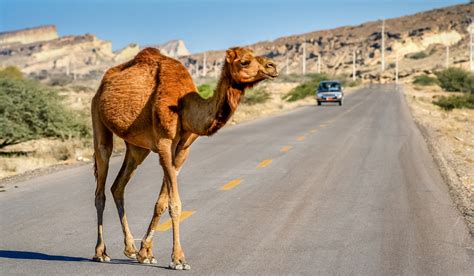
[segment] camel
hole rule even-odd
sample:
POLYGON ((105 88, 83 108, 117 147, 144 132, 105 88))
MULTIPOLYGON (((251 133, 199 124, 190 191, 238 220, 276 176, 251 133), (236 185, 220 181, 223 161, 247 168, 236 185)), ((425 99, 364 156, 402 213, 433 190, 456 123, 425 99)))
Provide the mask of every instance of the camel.
POLYGON ((93 261, 108 262, 111 258, 107 255, 103 232, 103 213, 106 199, 104 190, 113 143, 113 133, 125 141, 126 151, 122 166, 111 188, 124 235, 125 255, 143 264, 156 263, 152 250, 154 232, 164 211, 168 208, 172 223, 173 245, 170 268, 178 270, 190 269, 181 246, 179 229, 181 210, 181 203, 178 191, 177 175, 188 155, 191 144, 200 136, 208 136, 215 133, 226 124, 236 110, 241 98, 247 89, 266 79, 275 78, 278 74, 275 63, 266 57, 254 56, 251 50, 246 48, 231 48, 227 50, 221 75, 213 95, 208 99, 201 98, 189 73, 179 61, 163 55, 156 48, 146 48, 141 51, 131 60, 107 70, 95 95, 92 100, 91 109, 94 143, 94 174, 96 179, 95 204, 97 212, 97 228, 98 234, 93 261), (148 229, 141 242, 140 250, 136 249, 133 236, 129 228, 124 207, 124 190, 136 168, 141 164, 151 151, 158 153, 164 175, 161 188, 148 229))

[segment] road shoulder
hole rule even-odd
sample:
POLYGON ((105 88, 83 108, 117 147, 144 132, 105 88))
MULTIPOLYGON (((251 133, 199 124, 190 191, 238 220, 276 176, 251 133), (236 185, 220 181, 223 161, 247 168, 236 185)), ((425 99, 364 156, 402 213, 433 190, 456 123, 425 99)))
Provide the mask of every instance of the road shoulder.
POLYGON ((433 99, 446 93, 435 87, 427 87, 419 88, 407 83, 404 87, 405 98, 409 107, 414 120, 421 132, 449 190, 451 197, 464 218, 471 235, 474 235, 474 210, 473 206, 474 182, 474 144, 472 131, 474 128, 474 110, 463 109, 447 112, 432 104, 433 99))

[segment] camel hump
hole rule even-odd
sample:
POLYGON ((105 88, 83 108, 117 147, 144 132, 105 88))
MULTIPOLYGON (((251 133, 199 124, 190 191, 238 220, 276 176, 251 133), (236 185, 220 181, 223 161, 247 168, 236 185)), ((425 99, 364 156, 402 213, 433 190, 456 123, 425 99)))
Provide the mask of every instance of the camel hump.
POLYGON ((147 47, 139 52, 135 57, 134 60, 137 62, 152 63, 156 63, 163 57, 159 50, 159 49, 154 48, 150 47, 147 47))

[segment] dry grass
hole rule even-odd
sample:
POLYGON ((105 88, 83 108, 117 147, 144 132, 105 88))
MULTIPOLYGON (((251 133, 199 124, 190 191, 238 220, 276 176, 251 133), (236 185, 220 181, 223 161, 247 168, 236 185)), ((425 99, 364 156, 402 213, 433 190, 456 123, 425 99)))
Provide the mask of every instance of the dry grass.
POLYGON ((77 139, 63 141, 52 139, 41 139, 27 142, 5 148, 0 156, 0 178, 8 177, 29 171, 54 165, 63 164, 70 164, 79 161, 89 161, 92 155, 92 150, 89 144, 77 139))

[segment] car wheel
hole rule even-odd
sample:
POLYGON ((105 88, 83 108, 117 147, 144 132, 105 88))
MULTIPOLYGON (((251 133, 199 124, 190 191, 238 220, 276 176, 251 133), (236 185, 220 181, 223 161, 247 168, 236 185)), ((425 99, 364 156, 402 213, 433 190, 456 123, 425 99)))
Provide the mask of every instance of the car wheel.
POLYGON ((317 101, 317 105, 320 106, 321 106, 321 102, 319 101, 317 101))
POLYGON ((342 106, 342 101, 339 101, 339 106, 342 106))

